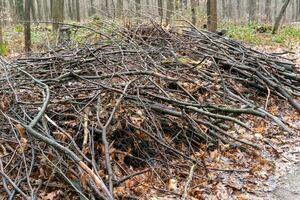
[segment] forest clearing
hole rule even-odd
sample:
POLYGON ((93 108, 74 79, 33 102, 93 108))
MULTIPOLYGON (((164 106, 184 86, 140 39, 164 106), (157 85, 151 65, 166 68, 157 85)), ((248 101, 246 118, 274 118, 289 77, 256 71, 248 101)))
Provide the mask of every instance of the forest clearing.
POLYGON ((21 0, 8 1, 2 0, 0 4, 1 11, 0 36, 0 199, 39 199, 43 200, 66 199, 183 199, 236 200, 265 199, 300 199, 300 134, 300 25, 300 0, 275 1, 237 0, 146 1, 140 0, 130 1, 108 0, 82 1, 53 0, 49 1, 21 0))

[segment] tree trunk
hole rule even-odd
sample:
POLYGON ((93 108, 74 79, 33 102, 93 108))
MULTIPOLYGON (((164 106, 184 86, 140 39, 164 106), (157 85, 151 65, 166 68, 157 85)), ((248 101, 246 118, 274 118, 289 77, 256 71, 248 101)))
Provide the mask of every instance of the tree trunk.
POLYGON ((46 20, 49 20, 50 18, 50 14, 48 4, 48 0, 44 0, 43 3, 43 9, 44 15, 46 20))
POLYGON ((237 9, 237 15, 238 21, 241 17, 241 8, 242 10, 241 4, 241 0, 237 0, 237 5, 236 3, 237 9))
POLYGON ((224 0, 222 0, 222 17, 224 20, 227 16, 225 15, 227 14, 226 9, 226 1, 224 0))
POLYGON ((37 10, 37 17, 40 22, 42 19, 42 14, 41 10, 42 12, 41 1, 40 0, 36 0, 37 10))
POLYGON ((64 20, 64 0, 55 0, 53 1, 52 10, 52 19, 54 23, 53 24, 53 30, 56 31, 57 31, 59 26, 58 22, 63 22, 64 20))
POLYGON ((68 11, 70 20, 74 20, 73 11, 72 7, 73 3, 72 5, 72 0, 68 0, 68 11))
POLYGON ((226 0, 228 1, 227 8, 228 6, 227 13, 228 18, 232 20, 234 15, 234 8, 232 0, 226 0))
POLYGON ((256 0, 248 0, 248 5, 249 15, 248 22, 252 22, 257 20, 256 13, 256 0))
POLYGON ((184 9, 187 9, 187 0, 182 0, 182 4, 184 9))
POLYGON ((177 10, 181 9, 182 4, 181 4, 180 0, 175 0, 175 10, 177 10))
POLYGON ((80 22, 81 19, 80 14, 80 7, 79 0, 76 0, 75 4, 76 4, 75 8, 76 6, 76 21, 79 22, 80 22))
POLYGON ((171 24, 171 20, 174 8, 173 1, 174 0, 168 0, 167 3, 167 8, 166 19, 166 23, 167 25, 171 24))
POLYGON ((24 32, 25 48, 25 52, 28 53, 31 51, 31 37, 30 20, 30 0, 25 0, 25 11, 24 20, 28 22, 24 23, 24 32))
POLYGON ((118 17, 122 16, 124 4, 123 6, 123 0, 117 0, 117 15, 118 17))
MULTIPOLYGON (((30 9, 33 22, 34 20, 35 22, 37 18, 36 15, 36 10, 34 2, 34 0, 30 0, 30 9)), ((26 10, 25 11, 26 13, 26 10)))
POLYGON ((192 23, 195 27, 196 25, 196 18, 197 20, 196 13, 196 9, 197 5, 196 0, 191 0, 191 5, 192 19, 192 23))
POLYGON ((297 0, 296 11, 297 15, 296 13, 296 21, 300 22, 300 0, 297 0))
MULTIPOLYGON (((2 27, 3 25, 3 20, 4 16, 3 18, 4 11, 3 13, 4 9, 4 3, 3 5, 4 0, 0 0, 0 17, 1 15, 0 20, 0 49, 4 48, 4 44, 3 31, 2 27)), ((0 52, 1 54, 1 50, 0 52)))
POLYGON ((89 16, 93 16, 96 12, 94 2, 94 0, 90 0, 90 7, 89 12, 89 16))
POLYGON ((271 0, 266 0, 265 3, 265 12, 264 10, 266 17, 266 22, 271 22, 271 0))
POLYGON ((160 18, 161 24, 163 20, 163 5, 162 0, 158 0, 158 11, 160 18))
POLYGON ((16 7, 18 16, 18 20, 20 21, 24 20, 24 9, 23 0, 16 0, 15 4, 16 2, 16 7))
POLYGON ((278 0, 275 0, 274 13, 274 22, 276 20, 278 8, 278 0))
POLYGON ((217 28, 217 0, 208 0, 207 3, 207 26, 208 30, 212 32, 216 32, 217 28))
POLYGON ((290 0, 285 0, 285 1, 275 21, 275 23, 273 29, 272 34, 276 34, 279 28, 280 23, 285 13, 286 9, 288 6, 290 2, 290 0))
POLYGON ((141 10, 141 0, 135 0, 136 12, 137 16, 139 17, 141 13, 140 14, 141 10))

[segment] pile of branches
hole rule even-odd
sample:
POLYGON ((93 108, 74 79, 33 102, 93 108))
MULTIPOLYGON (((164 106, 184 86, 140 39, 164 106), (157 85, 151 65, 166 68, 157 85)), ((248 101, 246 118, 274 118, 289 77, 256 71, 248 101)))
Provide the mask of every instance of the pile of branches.
MULTIPOLYGON (((173 169, 172 160, 182 160, 198 167, 197 174, 201 176, 212 170, 198 154, 203 144, 213 147, 223 143, 242 150, 261 149, 260 141, 250 141, 243 138, 239 130, 255 134, 249 119, 252 116, 272 121, 274 125, 288 132, 293 132, 281 119, 268 112, 268 103, 270 98, 279 98, 286 101, 300 113, 300 106, 297 100, 300 94, 300 75, 295 71, 293 62, 279 55, 259 52, 227 37, 190 27, 166 29, 155 24, 117 30, 113 36, 105 35, 96 44, 87 44, 73 49, 63 48, 11 61, 1 60, 0 95, 0 144, 1 148, 0 171, 2 179, 0 192, 6 194, 8 199, 13 199, 17 196, 28 199, 38 197, 48 187, 59 187, 54 183, 65 184, 66 191, 75 196, 85 199, 111 199, 127 195, 116 192, 118 187, 126 181, 144 173, 151 173, 164 181, 168 180, 173 169)), ((188 186, 180 194, 187 196, 188 186)), ((191 175, 188 167, 181 170, 191 175)))

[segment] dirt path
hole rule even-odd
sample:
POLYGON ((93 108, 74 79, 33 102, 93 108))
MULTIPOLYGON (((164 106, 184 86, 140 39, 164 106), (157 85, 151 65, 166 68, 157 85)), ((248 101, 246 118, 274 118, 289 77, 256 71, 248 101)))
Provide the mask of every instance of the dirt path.
MULTIPOLYGON (((273 192, 273 199, 282 200, 300 200, 300 144, 298 144, 296 148, 298 150, 293 152, 293 156, 296 161, 290 171, 278 181, 276 189, 273 192)), ((299 72, 300 72, 300 46, 293 48, 293 50, 295 53, 294 57, 296 58, 296 67, 299 72)))
POLYGON ((274 197, 279 200, 293 200, 300 199, 300 164, 298 164, 297 168, 292 172, 287 175, 287 176, 283 178, 282 182, 274 192, 274 197))

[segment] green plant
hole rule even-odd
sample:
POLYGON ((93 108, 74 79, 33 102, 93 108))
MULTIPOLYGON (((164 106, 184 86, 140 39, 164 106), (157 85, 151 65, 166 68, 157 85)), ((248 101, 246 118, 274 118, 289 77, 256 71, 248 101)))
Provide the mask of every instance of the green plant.
POLYGON ((5 44, 0 44, 0 55, 4 56, 8 54, 9 50, 7 43, 3 43, 5 44))
POLYGON ((23 32, 23 25, 21 24, 17 24, 17 26, 16 24, 14 28, 15 32, 19 33, 23 32))

